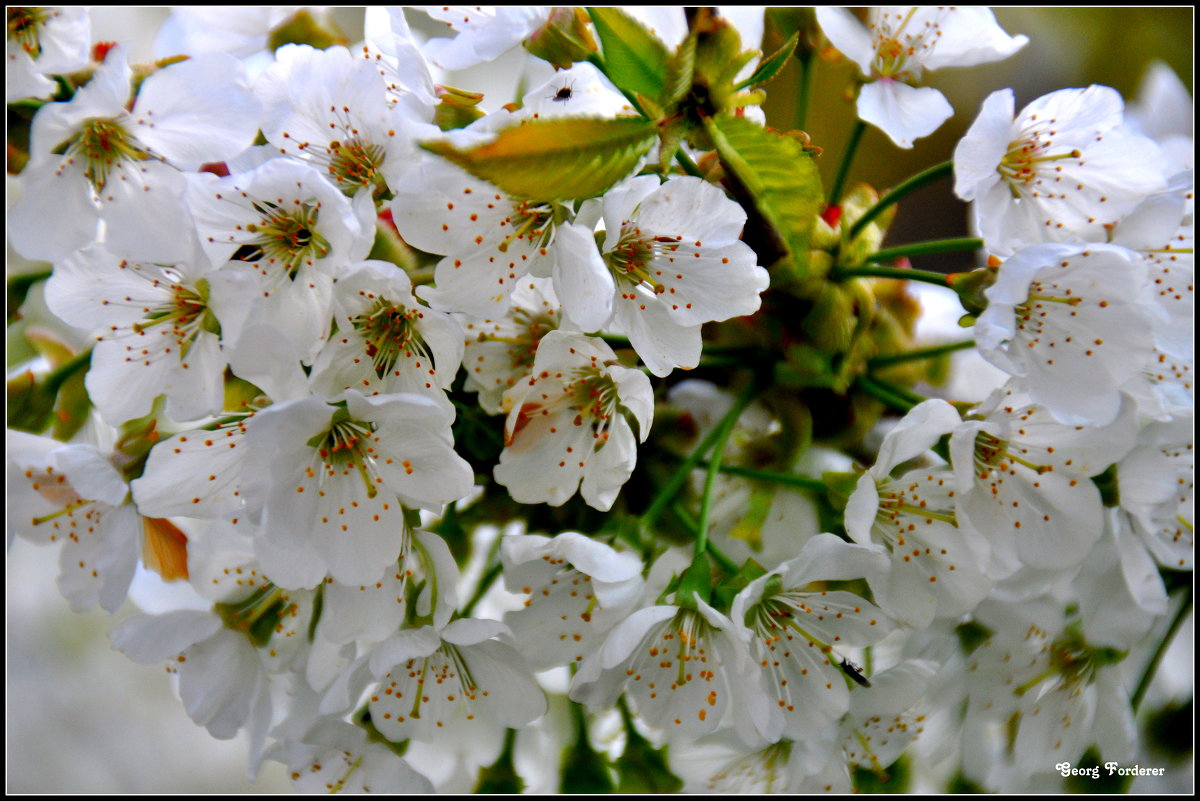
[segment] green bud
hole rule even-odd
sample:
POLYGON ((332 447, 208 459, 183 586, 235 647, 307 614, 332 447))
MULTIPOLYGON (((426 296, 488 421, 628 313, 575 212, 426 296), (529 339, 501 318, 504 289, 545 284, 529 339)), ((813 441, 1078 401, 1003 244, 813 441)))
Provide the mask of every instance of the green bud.
POLYGON ((477 107, 485 95, 440 85, 436 89, 440 101, 434 111, 434 122, 444 131, 462 128, 484 116, 485 112, 477 107))
POLYGON ((530 35, 522 44, 529 53, 550 63, 557 69, 565 69, 580 61, 586 61, 590 55, 598 52, 598 46, 590 31, 588 17, 581 7, 554 7, 547 23, 530 35))
POLYGON ((977 317, 987 308, 988 302, 984 292, 995 283, 998 266, 990 266, 964 273, 955 273, 947 276, 947 282, 951 289, 957 293, 964 309, 973 317, 977 317))
POLYGON ((853 294, 840 284, 825 283, 819 291, 811 311, 804 320, 802 326, 805 333, 814 344, 823 350, 835 353, 845 352, 850 346, 857 323, 857 310, 853 294))
POLYGON ((320 22, 308 10, 301 10, 270 31, 268 38, 267 47, 273 51, 287 44, 296 44, 309 45, 317 49, 325 49, 337 45, 345 45, 349 43, 348 39, 332 20, 328 18, 320 22))

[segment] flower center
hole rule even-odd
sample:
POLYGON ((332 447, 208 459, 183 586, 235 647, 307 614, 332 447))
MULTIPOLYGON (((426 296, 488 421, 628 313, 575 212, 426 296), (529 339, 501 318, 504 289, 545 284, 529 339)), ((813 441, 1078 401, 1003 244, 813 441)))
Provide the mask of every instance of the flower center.
POLYGON ((1036 181, 1043 166, 1067 159, 1078 159, 1083 154, 1077 148, 1064 153, 1052 154, 1045 152, 1053 145, 1053 139, 1034 130, 1026 136, 1010 142, 1008 149, 998 165, 998 170, 1001 175, 1010 185, 1015 195, 1017 185, 1030 185, 1036 181))
POLYGON ((328 172, 345 194, 352 195, 359 187, 371 185, 383 179, 378 171, 384 161, 386 151, 380 146, 363 141, 360 137, 355 136, 343 141, 334 140, 330 142, 328 148, 328 172))
POLYGON ((80 129, 75 135, 58 146, 52 152, 66 155, 68 163, 79 157, 85 161, 84 173, 96 192, 102 192, 112 171, 123 162, 137 162, 151 158, 133 136, 128 133, 117 119, 107 118, 91 118, 84 121, 80 129))
POLYGON ((657 259, 671 259, 679 248, 680 236, 644 236, 638 227, 627 222, 622 225, 620 238, 615 248, 603 256, 617 284, 629 287, 630 294, 637 289, 654 296, 665 292, 665 287, 657 278, 661 273, 653 269, 653 262, 657 259))
POLYGON ((37 59, 41 55, 40 34, 40 29, 57 13, 48 8, 40 7, 12 7, 7 10, 7 36, 9 40, 15 42, 33 59, 37 59))
POLYGON ((906 29, 918 9, 913 6, 902 16, 897 12, 898 24, 893 22, 886 11, 876 25, 875 57, 872 67, 877 77, 892 79, 906 79, 905 68, 908 60, 922 51, 931 51, 940 36, 939 23, 935 21, 927 23, 925 27, 913 33, 906 33, 906 29))
MULTIPOLYGON (((195 288, 180 284, 171 285, 171 298, 149 311, 142 321, 131 326, 133 333, 140 334, 157 326, 167 326, 171 328, 172 336, 181 349, 180 358, 184 358, 200 332, 204 331, 220 335, 220 324, 207 306, 208 282, 200 278, 195 288)), ((164 269, 164 275, 171 276, 164 269)))
POLYGON ((324 476, 328 478, 353 471, 358 472, 365 485, 367 498, 374 498, 378 491, 376 485, 379 481, 373 474, 374 449, 371 436, 375 430, 375 425, 368 421, 353 420, 346 409, 338 407, 332 416, 329 428, 308 441, 309 446, 315 448, 323 463, 324 476))
POLYGON ((974 459, 977 466, 983 469, 981 477, 987 478, 988 468, 997 468, 1003 472, 1012 469, 1007 466, 1006 462, 1015 463, 1041 474, 1054 470, 1050 465, 1039 465, 1013 453, 1009 443, 985 432, 979 432, 975 441, 974 459))
POLYGON ((415 324, 422 316, 421 309, 392 304, 381 298, 373 309, 351 319, 352 325, 365 341, 367 355, 371 357, 376 374, 382 378, 392 371, 401 355, 410 356, 415 350, 432 362, 432 355, 415 324))
POLYGON ((294 614, 296 607, 284 590, 268 582, 240 601, 214 604, 214 611, 222 620, 226 628, 244 634, 254 647, 259 648, 264 646, 270 641, 278 626, 286 615, 294 614))
POLYGON ((785 792, 787 788, 787 778, 783 771, 789 761, 793 744, 791 740, 783 739, 761 750, 739 758, 720 771, 712 775, 707 784, 709 789, 723 793, 762 793, 785 792))
POLYGON ((331 247, 326 239, 317 232, 316 227, 319 215, 320 204, 298 203, 292 211, 286 211, 276 204, 268 201, 255 201, 252 206, 262 217, 260 222, 246 225, 245 230, 257 236, 246 244, 258 249, 273 263, 281 263, 292 277, 302 264, 310 264, 329 255, 331 247))
POLYGON ((533 247, 546 248, 552 243, 554 236, 554 227, 566 218, 566 209, 551 203, 536 203, 529 201, 514 201, 513 214, 506 220, 513 230, 497 247, 502 252, 506 252, 511 243, 516 240, 526 241, 533 247))

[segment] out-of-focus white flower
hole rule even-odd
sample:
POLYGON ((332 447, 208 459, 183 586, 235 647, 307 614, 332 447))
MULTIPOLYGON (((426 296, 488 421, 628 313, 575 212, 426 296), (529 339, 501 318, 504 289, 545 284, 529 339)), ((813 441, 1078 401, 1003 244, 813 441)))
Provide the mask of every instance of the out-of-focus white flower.
POLYGON ((1123 103, 1119 94, 1109 87, 1093 85, 1085 89, 1066 89, 1044 95, 1014 115, 1014 94, 1011 89, 1000 90, 987 97, 974 123, 954 150, 955 194, 972 203, 975 224, 989 251, 1005 254, 1034 243, 1058 241, 1107 241, 1107 228, 1149 195, 1166 189, 1165 163, 1158 145, 1123 126, 1123 103))
POLYGON ((531 377, 506 392, 506 445, 493 476, 518 502, 562 505, 582 486, 582 496, 588 504, 603 511, 610 508, 636 465, 636 440, 645 441, 652 423, 653 403, 649 379, 639 371, 620 366, 610 348, 600 340, 564 331, 552 331, 540 341, 531 377), (630 419, 638 426, 636 438, 630 419))
POLYGON ((1140 432, 1138 445, 1117 465, 1121 507, 1132 516, 1135 531, 1143 538, 1146 546, 1160 564, 1170 569, 1191 570, 1194 558, 1194 447, 1193 418, 1191 414, 1166 422, 1154 422, 1140 432))
POLYGON ((544 713, 546 701, 530 670, 512 643, 507 627, 495 621, 460 619, 440 629, 430 626, 402 631, 376 648, 370 657, 370 670, 380 681, 370 696, 369 705, 373 725, 390 740, 398 742, 408 739, 430 741, 453 732, 476 728, 523 727, 544 713))
POLYGON ((88 9, 84 7, 9 7, 8 12, 6 54, 7 58, 6 83, 6 103, 29 97, 47 97, 55 91, 56 83, 46 76, 73 72, 86 66, 89 59, 90 33, 90 21, 88 9))
POLYGON ((99 606, 114 613, 123 603, 136 568, 140 551, 141 520, 133 506, 127 503, 128 486, 112 463, 95 446, 80 444, 71 445, 17 431, 6 432, 9 520, 12 531, 33 542, 61 543, 59 588, 74 610, 81 611, 99 606))
POLYGON ((435 792, 432 783, 412 768, 406 760, 381 743, 371 742, 363 729, 340 721, 322 718, 300 738, 283 743, 273 756, 286 764, 294 785, 299 792, 346 793, 428 794, 435 792))
POLYGON ((1127 122, 1135 131, 1154 140, 1162 147, 1168 163, 1168 174, 1173 175, 1182 170, 1190 170, 1194 165, 1193 123, 1194 113, 1193 99, 1186 86, 1169 66, 1160 60, 1150 65, 1139 86, 1136 100, 1130 103, 1126 115, 1127 122))
POLYGON ((883 130, 898 147, 911 148, 913 140, 930 135, 954 112, 945 97, 935 89, 915 86, 926 70, 974 66, 1007 58, 1029 42, 1023 34, 1012 38, 1001 29, 990 9, 983 7, 871 7, 866 28, 845 8, 818 7, 816 12, 821 28, 833 44, 858 66, 865 82, 860 92, 857 105, 859 118, 883 130))
POLYGON ((579 662, 599 646, 605 632, 625 617, 641 597, 641 559, 629 552, 620 552, 575 532, 565 532, 552 539, 536 535, 506 536, 501 542, 501 554, 505 568, 505 583, 510 591, 525 596, 525 608, 504 615, 530 667, 539 671, 555 666, 579 662))

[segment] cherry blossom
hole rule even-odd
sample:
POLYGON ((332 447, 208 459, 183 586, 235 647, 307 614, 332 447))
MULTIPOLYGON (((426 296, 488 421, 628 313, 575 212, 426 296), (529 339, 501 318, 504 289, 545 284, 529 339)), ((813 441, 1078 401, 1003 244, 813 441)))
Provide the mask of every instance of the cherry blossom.
POLYGON ((916 86, 926 70, 974 66, 1007 58, 1029 43, 1026 36, 1009 36, 999 27, 991 10, 983 7, 871 7, 865 28, 846 8, 818 7, 816 11, 822 30, 832 43, 857 65, 865 82, 859 94, 857 108, 860 119, 883 130, 898 147, 911 148, 913 140, 930 135, 954 113, 947 100, 937 89, 916 86))
POLYGON ((955 150, 955 192, 960 198, 973 202, 974 221, 990 251, 1007 254, 1023 245, 1055 241, 1105 241, 1105 226, 1113 223, 1145 197, 1166 188, 1165 166, 1157 144, 1122 127, 1124 105, 1115 89, 1096 85, 1083 89, 1065 89, 1043 96, 1014 115, 1014 96, 1012 90, 998 90, 985 100, 979 115, 955 150))
POLYGON ((507 410, 506 445, 493 475, 519 502, 561 505, 579 489, 587 504, 603 511, 611 507, 619 491, 632 472, 636 459, 636 440, 644 441, 649 434, 652 412, 649 381, 643 373, 620 366, 610 348, 599 340, 563 331, 551 331, 540 342, 530 378, 506 392, 504 403, 507 410))

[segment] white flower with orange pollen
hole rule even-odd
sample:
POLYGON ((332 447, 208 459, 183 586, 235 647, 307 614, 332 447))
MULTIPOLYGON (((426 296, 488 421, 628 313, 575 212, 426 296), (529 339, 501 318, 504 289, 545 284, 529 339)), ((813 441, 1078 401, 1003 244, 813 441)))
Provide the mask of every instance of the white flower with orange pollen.
POLYGON ((183 201, 184 177, 181 171, 234 157, 251 144, 257 130, 260 106, 247 89, 240 63, 224 55, 201 56, 165 67, 146 78, 129 108, 132 73, 122 48, 115 48, 70 102, 45 104, 33 120, 29 163, 21 175, 22 196, 10 213, 9 235, 15 248, 25 257, 55 262, 98 239, 100 221, 104 222, 104 240, 108 248, 145 260, 171 260, 186 257, 188 217, 183 201))
POLYGON ((322 347, 313 364, 311 383, 315 390, 333 397, 349 388, 371 395, 411 392, 429 397, 453 417, 454 408, 445 396, 461 364, 464 344, 461 327, 448 315, 431 309, 415 301, 409 277, 393 264, 379 261, 366 261, 355 265, 335 286, 333 308, 339 331, 322 347))
POLYGON ((265 106, 263 135, 279 152, 312 164, 345 194, 351 196, 362 189, 378 193, 399 188, 401 177, 411 164, 413 148, 404 114, 388 103, 384 83, 375 67, 340 47, 318 50, 305 46, 290 45, 276 50, 275 63, 260 75, 253 88, 265 106))
POLYGON ((631 552, 620 552, 576 532, 565 532, 552 539, 537 535, 507 536, 501 542, 505 581, 510 591, 526 596, 524 609, 505 614, 505 621, 510 627, 526 659, 535 670, 579 662, 599 645, 605 632, 625 617, 640 599, 642 589, 641 560, 631 552))
POLYGON ((271 159, 251 172, 218 179, 209 174, 189 176, 188 199, 204 251, 215 266, 221 267, 219 291, 225 293, 239 323, 226 325, 225 340, 236 343, 251 320, 277 329, 293 342, 302 357, 310 357, 324 341, 329 331, 333 280, 352 262, 364 258, 373 240, 373 226, 366 229, 351 202, 312 167, 286 158, 271 159))
POLYGON ((987 531, 996 561, 1005 563, 996 577, 1013 573, 1022 565, 1037 569, 1066 570, 1083 562, 1101 534, 1104 511, 1100 493, 1091 480, 1132 449, 1137 428, 1136 405, 1126 397, 1119 415, 1106 426, 1062 425, 1044 408, 1031 403, 1026 395, 1010 390, 997 392, 952 434, 950 445, 958 491, 958 513, 981 531, 987 531))
POLYGON ((420 6, 419 8, 435 20, 443 23, 458 34, 453 37, 434 37, 425 42, 423 49, 430 61, 443 69, 454 70, 462 69, 493 60, 522 41, 547 20, 551 12, 548 7, 481 6, 420 6))
POLYGON ((1153 297, 1145 263, 1132 251, 1109 245, 1042 244, 1023 249, 1000 266, 995 284, 986 290, 988 305, 975 326, 975 338, 982 356, 1001 369, 1019 379, 1033 401, 1047 407, 1061 423, 1106 425, 1118 416, 1122 402, 1122 387, 1151 369, 1156 333, 1166 323, 1166 315, 1153 297))
POLYGON ((763 677, 731 620, 698 598, 694 608, 664 604, 640 609, 611 630, 602 646, 585 659, 573 679, 570 699, 591 706, 611 706, 624 691, 644 721, 665 731, 668 737, 697 738, 716 732, 728 713, 739 736, 749 744, 771 737, 779 718, 771 708, 763 677))
POLYGON ((857 108, 860 119, 883 130, 899 148, 912 148, 912 141, 932 134, 954 112, 949 103, 937 89, 916 86, 925 72, 950 67, 968 67, 1005 59, 1029 43, 1025 36, 1010 36, 1000 28, 991 10, 983 7, 886 7, 870 8, 866 28, 845 8, 817 7, 816 14, 822 29, 833 45, 857 65, 865 82, 858 97, 857 108))
POLYGON ((211 303, 210 268, 198 250, 190 260, 165 265, 132 261, 109 252, 101 243, 80 250, 58 264, 47 285, 47 304, 61 319, 73 325, 99 332, 86 381, 90 398, 109 422, 116 424, 148 414, 157 395, 166 394, 168 415, 175 420, 194 420, 222 409, 225 359, 220 347, 220 323, 211 303))
POLYGON ((473 476, 470 466, 452 450, 449 416, 430 399, 410 394, 366 397, 350 389, 342 405, 332 405, 317 397, 275 405, 255 415, 246 435, 247 456, 242 469, 242 493, 262 505, 262 527, 255 543, 257 556, 268 574, 287 587, 313 587, 329 574, 342 583, 354 585, 375 582, 410 549, 410 539, 403 506, 435 509, 470 492, 473 476))
POLYGON ((954 150, 955 193, 964 200, 971 201, 976 225, 989 251, 1008 254, 1023 246, 1050 241, 1107 241, 1107 229, 1149 195, 1166 189, 1165 162, 1158 146, 1150 139, 1137 135, 1123 125, 1123 102, 1115 89, 1094 85, 1084 89, 1065 89, 1045 95, 1014 114, 1014 93, 1008 89, 995 92, 984 101, 978 117, 954 150))
POLYGON ((625 334, 647 367, 657 376, 667 376, 675 367, 694 368, 701 357, 701 324, 752 314, 760 308, 760 293, 769 286, 769 277, 751 248, 739 239, 747 214, 715 186, 694 177, 678 177, 661 184, 652 176, 635 178, 610 191, 601 202, 606 232, 601 252, 596 252, 591 235, 579 225, 565 227, 560 233, 560 253, 570 252, 575 258, 560 258, 554 272, 556 292, 562 301, 566 317, 588 332, 602 328, 611 320, 625 334))
POLYGON ((544 714, 547 702, 532 673, 513 644, 507 627, 495 620, 459 619, 439 628, 434 626, 403 630, 377 647, 369 657, 370 670, 380 680, 368 700, 372 723, 390 741, 399 742, 409 739, 426 741, 468 728, 522 727, 544 714))
POLYGON ((875 644, 894 628, 889 617, 874 605, 851 592, 827 590, 818 583, 858 578, 885 573, 889 564, 882 553, 867 547, 849 544, 831 534, 820 534, 807 542, 796 557, 749 584, 734 600, 730 618, 745 625, 750 637, 751 651, 767 676, 768 690, 777 707, 772 714, 781 717, 774 735, 800 739, 815 726, 831 725, 849 709, 850 694, 843 676, 849 675, 862 686, 864 680, 845 655, 847 649, 875 644))
POLYGON ((845 529, 855 542, 885 553, 892 567, 885 574, 866 576, 881 607, 898 620, 918 628, 927 627, 934 618, 957 617, 968 612, 987 596, 991 586, 982 566, 986 563, 987 542, 956 515, 956 489, 954 473, 945 466, 913 469, 892 480, 890 473, 898 466, 927 452, 938 440, 960 424, 959 413, 943 400, 928 400, 914 407, 884 439, 875 465, 861 475, 845 509, 845 529))
POLYGON ((466 370, 465 389, 478 392, 479 405, 490 414, 501 414, 504 393, 530 374, 540 341, 548 333, 559 328, 562 322, 561 310, 549 280, 530 276, 518 285, 512 296, 512 308, 503 316, 493 319, 463 318, 463 328, 467 337, 463 361, 466 370))
POLYGON ((85 7, 9 7, 7 11, 6 73, 6 103, 28 97, 46 98, 55 92, 56 84, 47 75, 65 74, 84 68, 88 62, 91 37, 89 13, 85 7))
POLYGON ((431 157, 408 174, 390 205, 397 229, 406 242, 426 252, 445 255, 435 267, 435 287, 422 287, 420 296, 438 310, 462 312, 484 318, 498 318, 509 308, 511 294, 527 274, 550 276, 561 255, 557 239, 562 224, 570 218, 570 210, 564 203, 535 201, 513 197, 441 159, 431 157))
POLYGON ((509 410, 506 425, 506 446, 494 471, 496 481, 507 488, 514 499, 522 503, 564 504, 579 488, 586 503, 601 511, 609 510, 636 463, 636 440, 648 437, 654 410, 650 380, 640 371, 619 366, 612 350, 598 339, 563 331, 552 331, 541 340, 530 377, 505 393, 505 405, 509 410), (630 421, 637 424, 636 437, 630 421))

